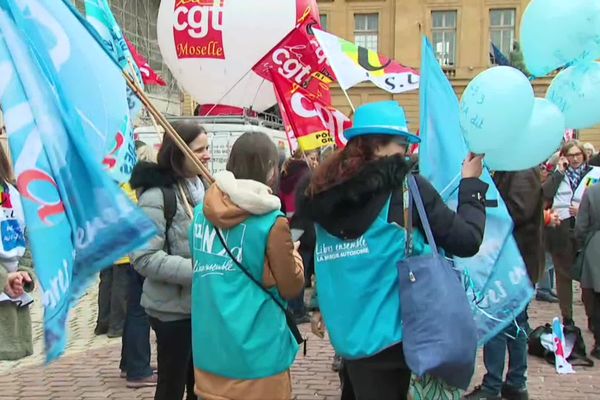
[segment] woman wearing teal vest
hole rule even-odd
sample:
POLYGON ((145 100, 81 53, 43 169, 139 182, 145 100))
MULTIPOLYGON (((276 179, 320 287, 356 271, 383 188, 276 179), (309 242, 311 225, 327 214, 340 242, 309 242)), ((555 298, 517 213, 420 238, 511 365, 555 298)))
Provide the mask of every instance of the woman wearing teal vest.
POLYGON ((279 198, 271 193, 277 180, 279 156, 276 147, 267 135, 257 132, 243 134, 233 145, 225 171, 215 174, 215 183, 207 191, 204 204, 196 208, 190 238, 193 260, 192 311, 193 349, 197 395, 206 400, 240 400, 263 399, 286 400, 291 398, 291 382, 289 370, 295 358, 298 346, 288 327, 284 312, 258 284, 270 290, 280 304, 285 306, 285 299, 294 299, 304 287, 304 273, 301 259, 295 248, 288 223, 282 212, 279 198), (231 258, 229 251, 257 282, 253 282, 231 258))
MULTIPOLYGON (((315 254, 315 267, 320 310, 334 348, 345 359, 345 365, 357 400, 406 400, 411 374, 405 362, 402 344, 402 320, 397 265, 405 256, 405 181, 414 165, 406 158, 407 146, 420 140, 408 132, 404 111, 395 101, 365 104, 357 110, 353 128, 345 132, 348 142, 347 146, 330 157, 315 172, 306 188, 301 187, 298 202, 298 212, 316 223, 317 242, 315 254)), ((482 158, 470 155, 464 162, 457 214, 449 209, 429 182, 417 175, 416 179, 436 242, 449 254, 464 257, 474 256, 481 246, 485 223, 485 208, 484 201, 487 185, 478 179, 482 172, 482 158)), ((418 214, 413 212, 416 229, 414 254, 421 254, 427 251, 418 214)))

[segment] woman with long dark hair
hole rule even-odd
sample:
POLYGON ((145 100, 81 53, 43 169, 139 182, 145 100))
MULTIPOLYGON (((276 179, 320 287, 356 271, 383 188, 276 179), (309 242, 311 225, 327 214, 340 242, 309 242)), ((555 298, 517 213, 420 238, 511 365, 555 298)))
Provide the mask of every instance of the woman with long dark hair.
POLYGON ((241 135, 232 147, 226 171, 215 174, 215 184, 209 188, 203 205, 196 208, 191 234, 191 244, 194 262, 193 301, 194 364, 196 369, 196 391, 203 400, 289 400, 292 395, 290 368, 295 358, 298 346, 286 322, 285 299, 293 299, 304 287, 304 274, 300 257, 294 245, 287 220, 280 210, 281 202, 273 193, 278 174, 278 155, 275 145, 268 136, 260 132, 251 132, 241 135))
MULTIPOLYGON (((192 209, 204 201, 205 187, 192 161, 187 158, 168 135, 164 140, 158 155, 158 164, 141 162, 135 166, 130 185, 140 193, 138 204, 156 224, 159 233, 147 247, 134 253, 131 258, 134 268, 145 278, 141 300, 157 338, 158 382, 155 395, 156 400, 180 400, 187 388, 187 400, 195 399, 192 355, 191 322, 191 303, 192 263, 188 235, 193 216, 192 209)), ((207 133, 195 120, 173 123, 175 129, 201 162, 207 164, 210 158, 207 133)))
MULTIPOLYGON (((382 102, 364 105, 357 110, 353 128, 344 132, 349 141, 346 147, 332 155, 315 171, 297 207, 316 223, 316 238, 315 266, 319 305, 335 351, 342 356, 357 399, 397 400, 407 398, 411 373, 405 362, 402 341, 402 328, 398 265, 405 257, 405 213, 407 206, 404 187, 413 166, 406 158, 407 146, 420 140, 408 132, 404 111, 396 102, 382 102)), ((436 242, 449 255, 468 257, 477 254, 483 238, 485 219, 484 201, 487 185, 478 179, 483 169, 481 157, 469 155, 464 163, 459 192, 459 205, 456 213, 449 209, 428 181, 417 175, 416 180, 436 242)), ((417 213, 413 212, 416 230, 414 251, 417 255, 427 251, 422 227, 417 213)))

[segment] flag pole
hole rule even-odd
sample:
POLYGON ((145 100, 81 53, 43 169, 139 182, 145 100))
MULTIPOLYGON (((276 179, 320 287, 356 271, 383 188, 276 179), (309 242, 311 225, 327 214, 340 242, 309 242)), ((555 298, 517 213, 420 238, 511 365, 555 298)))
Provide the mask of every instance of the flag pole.
POLYGON ((154 105, 140 86, 132 76, 128 72, 123 72, 123 76, 124 76, 128 85, 138 97, 151 115, 165 130, 165 134, 169 136, 183 153, 193 164, 200 175, 209 183, 214 183, 214 179, 206 166, 200 162, 196 156, 164 116, 154 105))
POLYGON ((346 89, 344 89, 340 84, 340 87, 342 90, 350 106, 352 111, 352 115, 350 115, 350 117, 354 114, 356 110, 350 98, 346 89))

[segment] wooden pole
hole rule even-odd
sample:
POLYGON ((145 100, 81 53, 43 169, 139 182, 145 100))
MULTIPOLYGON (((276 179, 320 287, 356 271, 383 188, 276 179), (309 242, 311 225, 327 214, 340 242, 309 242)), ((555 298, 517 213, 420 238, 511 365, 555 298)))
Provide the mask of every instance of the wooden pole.
POLYGON ((210 184, 214 183, 214 179, 205 165, 200 162, 200 161, 189 147, 179 135, 164 116, 154 105, 134 78, 128 73, 124 72, 123 74, 129 87, 131 88, 141 101, 148 111, 158 124, 162 126, 165 131, 165 134, 169 136, 188 159, 192 162, 198 173, 200 175, 210 184))

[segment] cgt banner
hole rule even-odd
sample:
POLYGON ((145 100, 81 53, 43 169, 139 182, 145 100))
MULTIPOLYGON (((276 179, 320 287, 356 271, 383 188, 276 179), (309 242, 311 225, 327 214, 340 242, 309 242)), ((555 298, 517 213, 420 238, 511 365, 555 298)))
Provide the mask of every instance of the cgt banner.
POLYGON ((253 68, 254 72, 267 80, 271 80, 271 74, 276 74, 283 78, 304 89, 312 100, 317 100, 327 105, 331 104, 330 84, 333 82, 334 76, 323 50, 314 36, 313 29, 320 26, 313 19, 307 19, 289 34, 262 59, 253 68))
POLYGON ((288 133, 292 131, 297 141, 299 148, 305 151, 309 151, 336 144, 339 147, 344 147, 346 143, 343 132, 352 125, 350 120, 340 111, 314 98, 304 89, 290 82, 277 73, 273 73, 271 78, 275 87, 280 106, 284 110, 287 121, 285 125, 288 133))

